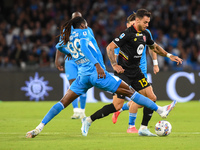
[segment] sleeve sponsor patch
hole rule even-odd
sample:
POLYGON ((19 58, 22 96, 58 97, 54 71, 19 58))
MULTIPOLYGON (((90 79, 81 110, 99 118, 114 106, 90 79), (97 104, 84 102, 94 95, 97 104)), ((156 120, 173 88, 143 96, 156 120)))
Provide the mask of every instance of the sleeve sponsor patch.
POLYGON ((122 33, 119 38, 122 39, 125 35, 126 34, 122 33))

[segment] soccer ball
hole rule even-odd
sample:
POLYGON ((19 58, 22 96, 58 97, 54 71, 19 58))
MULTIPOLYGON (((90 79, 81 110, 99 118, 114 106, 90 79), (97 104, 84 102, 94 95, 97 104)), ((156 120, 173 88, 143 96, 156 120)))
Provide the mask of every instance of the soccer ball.
POLYGON ((155 131, 158 136, 167 136, 171 133, 172 127, 171 125, 168 121, 162 120, 158 122, 157 122, 155 126, 155 131))

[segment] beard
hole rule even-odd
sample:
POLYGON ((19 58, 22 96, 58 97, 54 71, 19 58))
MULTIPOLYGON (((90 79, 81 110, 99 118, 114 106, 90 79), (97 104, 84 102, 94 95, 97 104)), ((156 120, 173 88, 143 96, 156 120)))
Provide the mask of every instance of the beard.
POLYGON ((143 27, 140 25, 138 26, 139 30, 140 31, 144 31, 143 27))

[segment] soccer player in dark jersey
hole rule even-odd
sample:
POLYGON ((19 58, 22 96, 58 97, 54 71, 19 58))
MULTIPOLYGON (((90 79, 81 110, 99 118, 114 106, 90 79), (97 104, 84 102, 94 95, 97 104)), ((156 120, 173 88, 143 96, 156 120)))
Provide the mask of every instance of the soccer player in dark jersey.
MULTIPOLYGON (((122 110, 129 110, 129 126, 127 130, 127 133, 138 133, 138 131, 135 126, 135 122, 137 115, 138 108, 144 107, 143 106, 138 105, 135 103, 131 101, 130 101, 126 103, 125 103, 121 109, 113 114, 112 119, 113 123, 116 123, 119 115, 122 110)), ((140 129, 139 130, 139 135, 142 136, 156 136, 156 134, 151 133, 147 127, 150 120, 152 116, 153 112, 146 107, 145 106, 143 110, 143 118, 140 129)), ((146 47, 145 45, 140 61, 140 68, 143 75, 144 73, 145 79, 146 81, 147 79, 147 68, 146 47)), ((137 91, 150 99, 155 102, 157 98, 152 89, 153 89, 150 85, 148 88, 150 88, 149 92, 146 93, 145 90, 142 90, 141 90, 136 87, 132 87, 137 91)), ((153 60, 154 66, 153 68, 154 70, 155 75, 159 70, 157 59, 157 54, 151 50, 149 50, 149 52, 153 60), (154 62, 156 61, 157 63, 154 62)), ((135 13, 132 13, 127 19, 127 27, 130 27, 135 24, 135 13)), ((114 95, 113 97, 113 101, 124 101, 125 97, 120 95, 114 95)), ((116 54, 121 55, 122 52, 119 53, 119 49, 120 50, 118 47, 117 52, 115 48, 115 57, 116 55, 116 54)), ((147 29, 146 30, 148 31, 152 38, 151 32, 147 29)), ((142 89, 144 88, 145 89, 146 87, 142 87, 142 89)))
MULTIPOLYGON (((163 48, 158 45, 152 40, 148 31, 146 31, 147 28, 150 21, 150 15, 151 13, 144 9, 140 9, 136 12, 135 25, 127 29, 123 32, 122 32, 120 36, 114 39, 107 47, 107 53, 113 68, 116 72, 115 74, 117 75, 130 85, 138 88, 143 87, 149 87, 150 85, 142 73, 139 67, 140 61, 145 44, 146 45, 148 45, 151 50, 162 56, 166 56, 166 57, 170 58, 171 61, 173 61, 177 62, 177 65, 182 63, 182 59, 178 57, 166 52, 163 48), (120 56, 118 59, 118 63, 117 63, 114 52, 114 49, 120 47, 120 56)), ((124 101, 123 100, 113 101, 113 105, 111 104, 105 106, 101 109, 97 111, 93 114, 87 118, 83 118, 82 123, 82 130, 83 132, 83 128, 87 129, 87 134, 85 134, 85 137, 88 133, 89 127, 91 123, 98 119, 102 118, 118 110, 122 107, 124 101)), ((149 88, 145 88, 149 90, 151 89, 149 88)))

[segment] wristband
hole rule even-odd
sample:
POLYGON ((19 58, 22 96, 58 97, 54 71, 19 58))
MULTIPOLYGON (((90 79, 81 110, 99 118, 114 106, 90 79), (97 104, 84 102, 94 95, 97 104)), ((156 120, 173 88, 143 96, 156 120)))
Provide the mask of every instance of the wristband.
POLYGON ((155 65, 153 66, 158 65, 158 63, 157 59, 155 60, 153 60, 153 65, 155 65))
POLYGON ((166 57, 167 56, 169 59, 172 54, 171 53, 167 53, 166 57))

